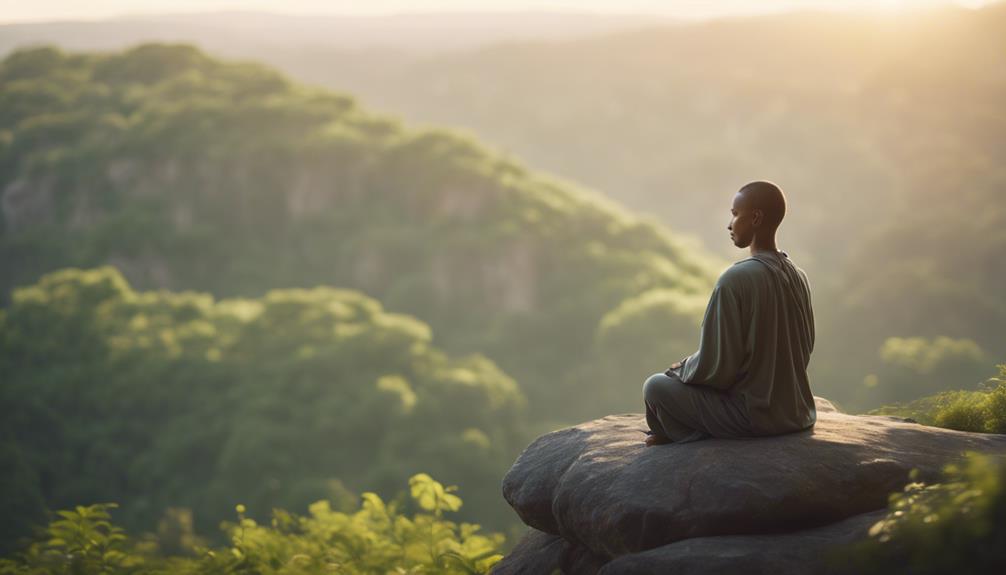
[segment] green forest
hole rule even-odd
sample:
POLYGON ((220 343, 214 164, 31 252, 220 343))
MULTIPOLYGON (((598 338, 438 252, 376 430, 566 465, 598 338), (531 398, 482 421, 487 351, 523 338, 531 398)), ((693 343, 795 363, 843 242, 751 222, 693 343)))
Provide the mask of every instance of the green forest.
POLYGON ((134 292, 114 267, 85 271, 70 269, 46 275, 37 285, 15 291, 12 304, 0 317, 1 365, 6 378, 0 395, 5 409, 3 453, 13 468, 0 505, 14 521, 5 521, 5 542, 39 519, 45 506, 71 507, 83 501, 115 501, 123 504, 121 521, 128 526, 150 525, 169 506, 199 509, 195 527, 206 532, 239 501, 262 514, 274 507, 300 509, 323 497, 346 503, 366 489, 392 494, 407 477, 424 470, 465 485, 470 507, 499 526, 505 522, 495 483, 523 438, 519 423, 527 402, 515 382, 484 356, 450 357, 431 343, 430 327, 414 318, 384 311, 378 302, 357 292, 328 288, 272 290, 260 299, 219 300, 196 292, 134 292))
MULTIPOLYGON (((794 205, 782 245, 811 276, 820 336, 812 367, 813 390, 852 413, 890 414, 965 432, 1006 433, 1006 203, 1006 110, 1006 8, 997 3, 982 10, 914 18, 893 37, 883 21, 801 14, 633 31, 550 44, 526 42, 414 59, 384 54, 390 73, 374 81, 348 53, 264 64, 213 56, 192 45, 148 43, 108 52, 74 52, 51 46, 18 48, 0 62, 0 457, 0 574, 87 573, 487 573, 522 533, 520 523, 500 495, 500 479, 523 448, 542 433, 603 415, 641 411, 642 381, 694 351, 709 294, 720 272, 741 256, 724 250, 730 196, 746 180, 777 173, 794 205), (723 40, 737 35, 762 39, 751 53, 723 40), (779 67, 751 72, 759 60, 779 67), (685 48, 706 46, 697 60, 685 48), (787 48, 798 37, 808 51, 787 48)), ((988 568, 1006 534, 1006 465, 973 454, 936 483, 914 483, 891 496, 889 517, 851 554, 863 573, 889 573, 909 557, 918 574, 988 568)))
POLYGON ((111 55, 68 54, 49 47, 20 51, 2 65, 4 224, 0 247, 5 294, 2 328, 5 408, 18 415, 3 424, 13 471, 4 506, 20 509, 5 527, 7 536, 24 533, 46 507, 69 507, 85 500, 115 500, 127 527, 150 526, 169 504, 200 509, 195 525, 205 532, 239 499, 264 514, 273 506, 300 508, 323 496, 347 498, 370 488, 386 496, 415 472, 431 473, 459 484, 467 494, 466 516, 505 530, 513 524, 498 491, 499 477, 527 441, 561 423, 636 407, 641 381, 671 358, 689 354, 718 261, 589 192, 534 172, 459 135, 443 131, 412 131, 363 110, 349 97, 300 86, 261 66, 220 62, 186 46, 147 45, 111 55), (169 471, 190 467, 199 471, 179 478, 169 471))
POLYGON ((393 311, 411 314, 434 327, 438 343, 451 353, 484 352, 520 383, 537 413, 568 419, 636 405, 628 396, 669 358, 690 354, 696 326, 720 261, 677 240, 673 233, 634 217, 599 196, 526 169, 514 159, 489 152, 467 137, 441 130, 407 130, 393 120, 365 112, 349 97, 295 85, 277 73, 258 66, 218 62, 190 47, 150 45, 108 56, 67 55, 48 47, 10 55, 0 72, 4 132, 0 173, 7 184, 0 262, 7 271, 0 286, 6 293, 52 269, 113 264, 139 289, 205 290, 219 297, 263 296, 269 289, 329 285, 362 290, 393 311), (603 340, 648 358, 650 364, 626 373, 603 340), (641 315, 653 311, 673 322, 662 341, 650 341, 641 315))

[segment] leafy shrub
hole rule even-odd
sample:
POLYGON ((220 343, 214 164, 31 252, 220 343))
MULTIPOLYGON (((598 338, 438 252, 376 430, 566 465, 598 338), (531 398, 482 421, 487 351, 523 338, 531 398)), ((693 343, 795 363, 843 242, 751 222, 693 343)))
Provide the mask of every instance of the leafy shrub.
POLYGON ((1000 372, 999 376, 988 379, 985 383, 985 389, 977 391, 948 391, 921 398, 905 404, 894 404, 885 406, 869 412, 870 414, 893 415, 912 418, 920 423, 964 431, 995 433, 1006 433, 1006 364, 998 366, 1000 372))
POLYGON ((499 552, 504 538, 498 534, 482 534, 478 525, 448 521, 443 515, 458 510, 462 504, 453 487, 445 487, 425 474, 416 474, 409 481, 412 504, 420 509, 410 516, 402 512, 398 503, 384 501, 374 493, 365 493, 358 508, 349 512, 333 511, 328 500, 313 502, 306 518, 276 508, 268 527, 246 516, 243 504, 236 507, 238 521, 221 523, 230 543, 226 548, 197 547, 195 557, 164 556, 157 553, 149 540, 131 540, 110 522, 109 511, 117 506, 113 503, 82 506, 59 512, 61 519, 52 522, 37 542, 13 559, 0 560, 0 575, 96 575, 110 573, 137 575, 184 574, 284 574, 337 573, 349 575, 379 573, 438 573, 448 575, 469 575, 486 573, 502 557, 499 552))
MULTIPOLYGON (((888 516, 872 527, 869 539, 856 545, 850 560, 856 564, 856 573, 873 574, 900 572, 922 575, 950 573, 1002 573, 1006 568, 1006 492, 1006 460, 971 452, 962 464, 946 466, 944 482, 927 485, 917 482, 909 483, 902 492, 892 494, 888 516)), ((987 380, 986 389, 979 391, 953 391, 922 398, 903 405, 886 406, 870 413, 911 417, 920 423, 971 432, 1006 433, 1006 364, 998 366, 1000 375, 987 380)))
POLYGON ((901 493, 892 493, 888 515, 871 527, 868 540, 854 544, 851 556, 857 573, 870 574, 909 573, 914 575, 1002 573, 1006 570, 1006 461, 970 452, 962 464, 946 466, 944 482, 927 485, 917 482, 909 483, 901 493))
POLYGON ((133 573, 145 562, 141 556, 131 556, 129 543, 121 528, 111 525, 109 510, 118 506, 114 503, 78 506, 73 510, 58 510, 59 519, 52 521, 45 530, 43 539, 33 544, 17 560, 0 560, 0 574, 6 575, 21 574, 71 575, 98 573, 133 573))

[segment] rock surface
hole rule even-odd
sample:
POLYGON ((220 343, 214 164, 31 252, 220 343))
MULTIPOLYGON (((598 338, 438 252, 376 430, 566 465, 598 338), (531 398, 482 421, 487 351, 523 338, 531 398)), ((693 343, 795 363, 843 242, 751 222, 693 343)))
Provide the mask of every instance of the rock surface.
POLYGON ((856 573, 855 566, 843 564, 842 546, 865 538, 870 527, 886 515, 886 508, 852 517, 830 525, 786 534, 708 537, 688 539, 647 551, 620 557, 606 564, 597 573, 601 575, 663 575, 668 573, 698 575, 708 575, 742 572, 746 575, 851 575, 856 573))
POLYGON ((544 533, 536 530, 532 530, 522 538, 512 550, 499 562, 492 569, 492 575, 551 575, 557 572, 562 572, 561 565, 562 556, 569 545, 559 536, 544 533))
POLYGON ((823 526, 886 507, 888 493, 902 489, 912 468, 919 468, 920 480, 938 479, 942 466, 969 450, 1006 454, 1006 436, 960 432, 914 424, 894 417, 848 415, 838 412, 826 400, 818 399, 818 418, 814 429, 787 435, 738 440, 713 439, 678 445, 644 447, 645 420, 639 413, 610 416, 542 436, 523 451, 503 480, 503 494, 527 525, 545 533, 560 536, 568 549, 581 550, 605 565, 605 573, 621 573, 615 558, 632 562, 631 555, 650 550, 671 566, 670 552, 681 562, 707 560, 721 536, 772 535, 823 526), (670 551, 675 541, 691 540, 670 551))
POLYGON ((532 529, 515 547, 510 553, 493 568, 492 575, 537 575, 592 574, 598 573, 604 563, 584 548, 569 543, 558 536, 544 533, 532 529))
POLYGON ((695 575, 715 575, 738 572, 740 565, 743 573, 753 575, 853 575, 855 567, 841 563, 840 546, 862 539, 871 526, 886 515, 886 508, 852 517, 830 525, 786 534, 707 537, 688 539, 643 552, 621 556, 605 564, 558 536, 533 530, 493 569, 493 575, 552 575, 556 573, 583 575, 664 575, 669 573, 695 575))

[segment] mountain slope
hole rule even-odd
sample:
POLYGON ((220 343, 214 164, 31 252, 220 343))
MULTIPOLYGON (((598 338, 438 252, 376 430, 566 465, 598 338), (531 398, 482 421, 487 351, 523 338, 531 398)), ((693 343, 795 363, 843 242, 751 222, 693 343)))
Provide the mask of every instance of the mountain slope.
MULTIPOLYGON (((1000 2, 975 11, 949 8, 881 15, 801 13, 652 28, 556 43, 530 42, 381 64, 388 74, 367 74, 364 55, 316 52, 313 59, 277 63, 302 78, 346 90, 409 119, 468 129, 539 167, 590 185, 633 209, 659 218, 677 231, 697 235, 712 251, 734 254, 725 234, 729 196, 746 181, 765 178, 779 183, 790 197, 790 212, 779 242, 811 274, 822 330, 812 369, 820 390, 843 402, 861 394, 859 407, 912 398, 900 392, 849 388, 884 376, 880 350, 887 338, 925 336, 976 340, 987 354, 987 369, 1003 359, 1002 337, 1006 327, 1003 221, 1006 137, 1006 5, 1000 2)), ((926 375, 917 392, 974 386, 978 380, 963 372, 951 382, 926 375)))
POLYGON ((433 130, 408 131, 391 120, 368 113, 348 97, 294 85, 277 73, 254 65, 220 63, 189 47, 147 45, 125 52, 100 56, 36 49, 12 54, 0 67, 0 183, 3 224, 0 248, 3 292, 57 267, 114 264, 139 288, 203 289, 220 297, 259 296, 271 288, 329 285, 357 288, 380 299, 390 310, 411 313, 433 326, 440 344, 453 353, 485 352, 525 388, 532 410, 550 417, 577 417, 617 408, 635 408, 641 379, 691 350, 701 304, 719 264, 652 223, 639 220, 593 194, 543 176, 456 133, 433 130), (625 323, 619 339, 645 362, 627 365, 624 356, 598 344, 603 319, 608 334, 618 333, 620 315, 608 316, 623 303, 653 290, 672 296, 648 299, 647 308, 672 321, 665 341, 651 341, 625 323), (618 381, 600 377, 606 366, 611 368, 618 381), (593 374, 585 384, 580 369, 593 374))

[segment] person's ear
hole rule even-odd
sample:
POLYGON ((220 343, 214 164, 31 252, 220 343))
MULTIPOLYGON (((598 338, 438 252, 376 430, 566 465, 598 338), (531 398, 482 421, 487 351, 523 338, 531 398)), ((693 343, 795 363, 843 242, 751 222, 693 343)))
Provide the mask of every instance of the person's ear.
POLYGON ((755 226, 760 226, 764 219, 764 214, 763 210, 759 209, 754 209, 752 217, 752 224, 755 226))

